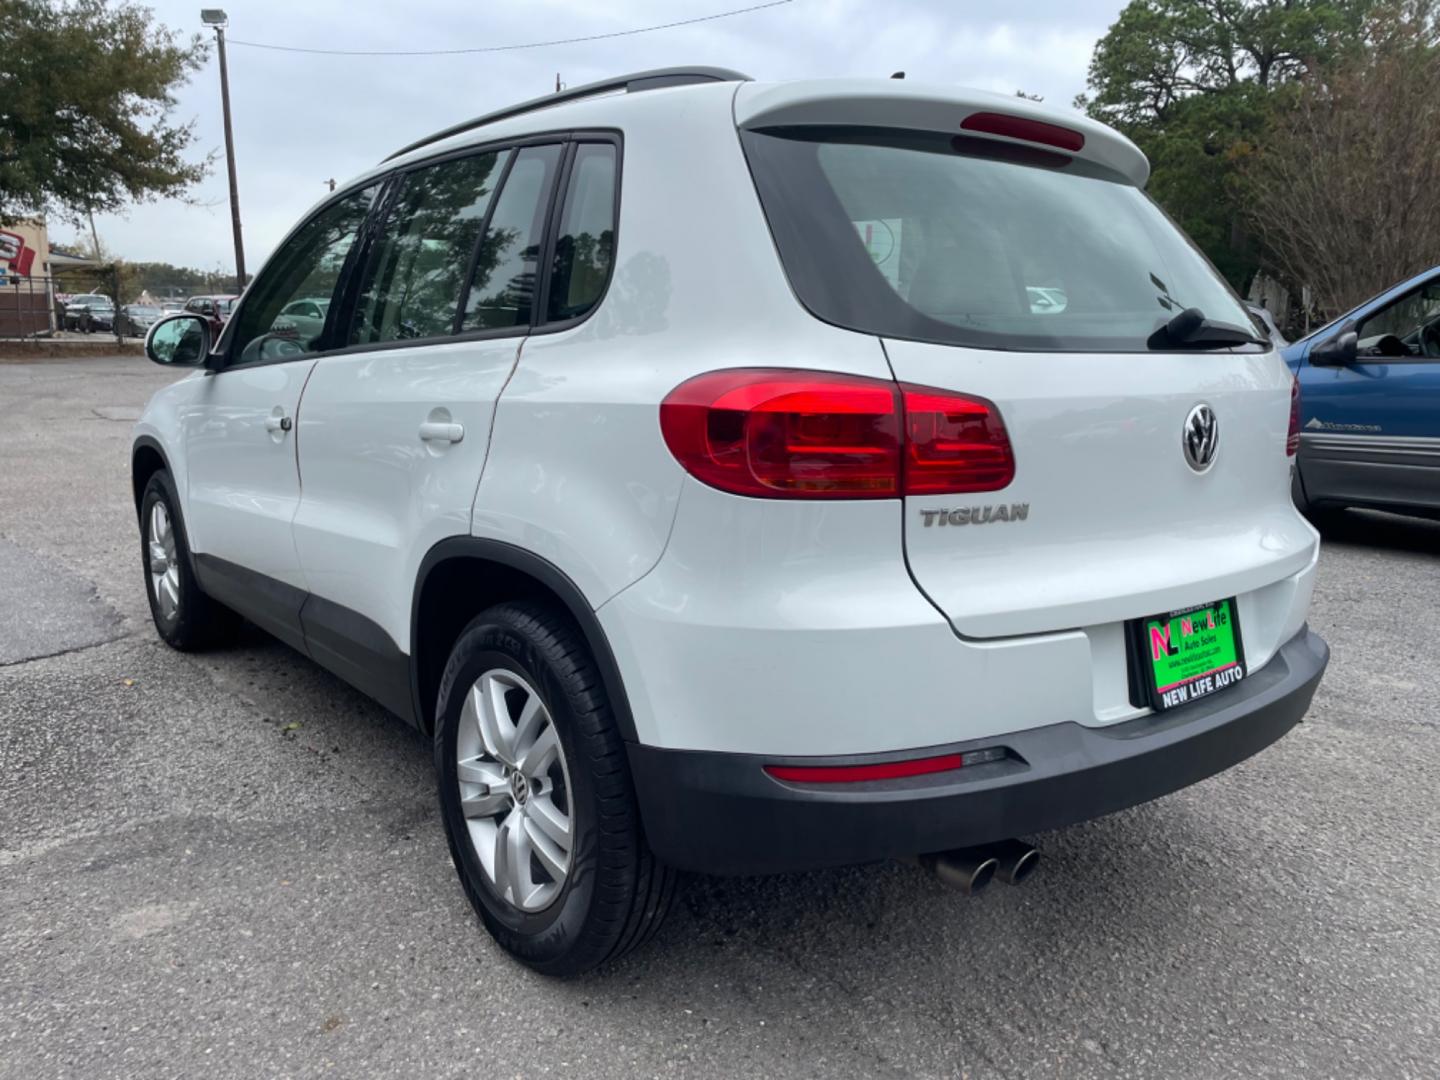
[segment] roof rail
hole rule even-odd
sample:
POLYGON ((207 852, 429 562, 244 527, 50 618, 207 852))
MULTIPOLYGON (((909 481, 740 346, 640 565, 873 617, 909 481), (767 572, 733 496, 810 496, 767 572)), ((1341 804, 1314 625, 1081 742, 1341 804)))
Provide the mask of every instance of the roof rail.
POLYGON ((617 91, 635 92, 675 86, 712 82, 751 81, 751 76, 725 68, 698 66, 653 69, 595 82, 549 94, 498 110, 450 127, 412 143, 389 155, 384 161, 388 161, 412 151, 473 129, 550 106, 617 91))

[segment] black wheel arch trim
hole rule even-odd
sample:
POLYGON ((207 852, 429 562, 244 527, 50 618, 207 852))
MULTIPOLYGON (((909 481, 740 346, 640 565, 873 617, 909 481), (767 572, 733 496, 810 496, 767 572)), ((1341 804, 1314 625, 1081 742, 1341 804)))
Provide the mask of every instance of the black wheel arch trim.
POLYGON ((140 435, 132 444, 130 456, 132 486, 134 494, 137 516, 140 510, 140 504, 143 497, 143 489, 135 484, 135 468, 140 449, 152 449, 160 458, 164 469, 169 472, 173 481, 174 473, 170 464, 169 457, 164 448, 157 439, 148 435, 140 435))
POLYGON ((144 536, 142 517, 145 488, 136 483, 135 466, 139 451, 143 449, 153 450, 161 460, 161 469, 169 476, 176 504, 171 511, 179 518, 182 529, 186 530, 186 557, 193 577, 198 581, 199 575, 195 553, 189 542, 188 524, 173 468, 163 445, 151 435, 141 435, 133 441, 130 455, 131 477, 137 521, 141 528, 142 541, 144 536))
POLYGON ((413 712, 424 731, 430 726, 425 720, 431 713, 423 703, 418 644, 420 637, 420 601, 428 577, 440 564, 456 560, 489 561, 534 578, 558 598, 581 630, 599 671, 622 739, 629 744, 638 741, 633 715, 618 664, 595 611, 577 584, 561 569, 542 557, 510 543, 481 537, 459 536, 438 541, 426 554, 418 571, 412 596, 410 673, 413 712))

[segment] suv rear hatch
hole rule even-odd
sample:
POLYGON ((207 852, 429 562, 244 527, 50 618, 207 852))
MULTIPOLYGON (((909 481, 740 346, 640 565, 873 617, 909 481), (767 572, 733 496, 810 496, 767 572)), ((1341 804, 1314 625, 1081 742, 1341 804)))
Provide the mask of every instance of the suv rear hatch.
POLYGON ((1141 189, 1148 170, 1140 151, 1108 128, 998 97, 865 83, 740 88, 736 106, 744 149, 791 284, 807 309, 828 322, 880 337, 897 381, 977 397, 999 411, 1014 455, 1014 479, 1000 489, 905 498, 905 553, 915 581, 963 635, 984 638, 1049 632, 1143 617, 1244 594, 1303 570, 1314 556, 1314 534, 1290 505, 1287 442, 1293 378, 1223 280, 1141 189), (1207 406, 1215 427, 1191 414, 1207 406))

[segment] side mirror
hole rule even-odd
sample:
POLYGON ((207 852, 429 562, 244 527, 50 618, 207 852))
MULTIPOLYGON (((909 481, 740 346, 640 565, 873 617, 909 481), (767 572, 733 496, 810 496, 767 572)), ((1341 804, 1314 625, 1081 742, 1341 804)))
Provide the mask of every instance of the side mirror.
POLYGON ((210 328, 205 318, 192 314, 177 314, 161 319, 152 325, 146 336, 145 351, 149 360, 162 365, 176 367, 194 367, 203 365, 209 355, 211 344, 210 328))
POLYGON ((1311 350, 1309 356, 1310 362, 1316 366, 1343 366, 1354 362, 1358 354, 1358 333, 1353 329, 1345 329, 1334 337, 1316 345, 1311 350))

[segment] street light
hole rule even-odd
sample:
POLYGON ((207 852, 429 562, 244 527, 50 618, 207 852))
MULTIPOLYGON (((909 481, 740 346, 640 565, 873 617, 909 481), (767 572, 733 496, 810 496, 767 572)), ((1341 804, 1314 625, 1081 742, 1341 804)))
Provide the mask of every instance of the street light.
POLYGON ((228 71, 226 59, 224 31, 229 19, 223 9, 202 9, 200 14, 202 23, 213 28, 216 34, 219 62, 224 128, 238 291, 243 291, 245 287, 245 273, 243 244, 228 86, 228 71))

